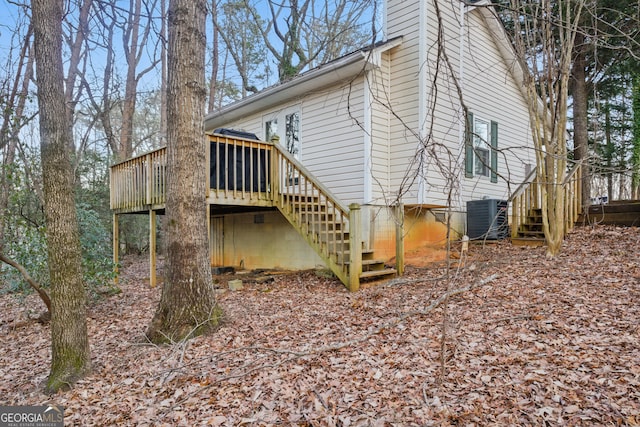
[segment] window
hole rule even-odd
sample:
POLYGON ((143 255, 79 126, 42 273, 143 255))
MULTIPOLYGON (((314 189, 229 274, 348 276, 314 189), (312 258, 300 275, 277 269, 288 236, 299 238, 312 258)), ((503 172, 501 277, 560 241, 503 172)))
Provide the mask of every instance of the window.
MULTIPOLYGON (((300 113, 298 107, 294 107, 274 112, 267 116, 263 117, 265 141, 271 141, 274 136, 279 137, 279 144, 297 160, 301 160, 301 152, 300 113)), ((294 167, 290 165, 291 169, 286 171, 285 176, 285 185, 298 185, 299 179, 298 173, 294 167)))
POLYGON ((265 124, 265 141, 271 141, 272 137, 278 135, 277 126, 277 118, 274 118, 274 119, 266 121, 265 124))
POLYGON ((468 132, 466 140, 465 153, 465 176, 469 178, 476 176, 490 177, 491 182, 497 182, 498 174, 498 159, 497 155, 498 143, 498 123, 494 121, 490 121, 476 117, 472 113, 468 113, 468 132))
POLYGON ((299 113, 295 111, 294 113, 286 115, 285 124, 286 122, 285 137, 286 147, 288 152, 292 154, 295 158, 299 160, 300 156, 300 150, 299 127, 299 113))
POLYGON ((473 144, 474 154, 473 159, 474 165, 473 169, 474 171, 474 175, 489 176, 490 172, 490 166, 489 123, 480 119, 475 119, 474 123, 473 144))
POLYGON ((275 112, 263 118, 265 141, 270 141, 274 136, 278 136, 280 142, 286 149, 290 153, 297 159, 300 160, 301 150, 300 127, 300 116, 299 107, 287 109, 275 112))

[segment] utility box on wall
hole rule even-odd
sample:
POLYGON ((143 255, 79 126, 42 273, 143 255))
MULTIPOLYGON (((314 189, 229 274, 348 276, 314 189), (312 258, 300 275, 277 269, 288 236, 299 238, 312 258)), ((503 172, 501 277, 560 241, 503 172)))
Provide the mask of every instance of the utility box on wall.
POLYGON ((467 201, 467 234, 470 239, 482 239, 497 240, 509 237, 508 214, 508 202, 504 200, 492 199, 482 199, 482 200, 467 201))

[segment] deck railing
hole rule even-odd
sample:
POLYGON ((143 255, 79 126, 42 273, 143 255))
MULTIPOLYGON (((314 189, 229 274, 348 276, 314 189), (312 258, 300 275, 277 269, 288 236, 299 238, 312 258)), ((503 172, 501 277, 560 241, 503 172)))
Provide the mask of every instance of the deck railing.
POLYGON ((111 166, 110 177, 110 205, 112 210, 125 211, 139 211, 159 208, 163 206, 165 202, 166 174, 166 146, 111 166))
POLYGON ((209 136, 210 194, 211 201, 219 204, 270 205, 273 198, 271 191, 271 181, 272 177, 271 162, 272 143, 214 134, 209 136))
MULTIPOLYGON (((221 204, 270 205, 272 198, 270 191, 272 143, 235 138, 219 135, 208 135, 209 148, 208 157, 209 161, 208 194, 212 202, 221 204)), ((165 202, 167 151, 166 146, 113 165, 111 167, 111 209, 120 212, 131 212, 162 208, 165 202)))

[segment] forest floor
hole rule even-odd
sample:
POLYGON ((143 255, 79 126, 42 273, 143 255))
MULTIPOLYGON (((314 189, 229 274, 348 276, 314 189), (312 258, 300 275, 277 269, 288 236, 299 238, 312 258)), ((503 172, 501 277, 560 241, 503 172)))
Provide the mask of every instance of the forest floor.
POLYGON ((291 274, 269 272, 244 276, 244 290, 225 291, 227 276, 219 276, 219 301, 227 314, 223 326, 213 334, 170 346, 152 346, 143 337, 159 299, 160 287, 149 289, 146 258, 128 259, 122 269, 121 282, 122 293, 91 305, 88 322, 94 371, 71 390, 48 397, 40 392, 50 364, 50 327, 32 320, 42 309, 37 297, 0 296, 0 405, 58 404, 65 407, 65 425, 183 425, 246 426, 279 425, 318 426, 471 426, 497 425, 640 426, 640 228, 581 227, 569 235, 559 257, 546 260, 544 248, 520 248, 505 242, 484 246, 472 245, 462 268, 435 263, 425 267, 409 267, 404 278, 349 294, 338 281, 313 271, 291 274), (476 286, 433 308, 434 302, 448 290, 476 286))

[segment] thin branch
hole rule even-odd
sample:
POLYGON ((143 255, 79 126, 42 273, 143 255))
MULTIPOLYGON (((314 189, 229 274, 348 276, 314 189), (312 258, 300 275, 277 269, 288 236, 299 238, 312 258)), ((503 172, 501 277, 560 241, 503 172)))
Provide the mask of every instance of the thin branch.
POLYGON ((13 267, 19 271, 23 278, 39 295, 46 307, 50 317, 51 311, 51 301, 49 296, 47 292, 40 286, 39 286, 22 265, 10 258, 9 258, 2 253, 0 253, 0 261, 1 261, 13 267))

